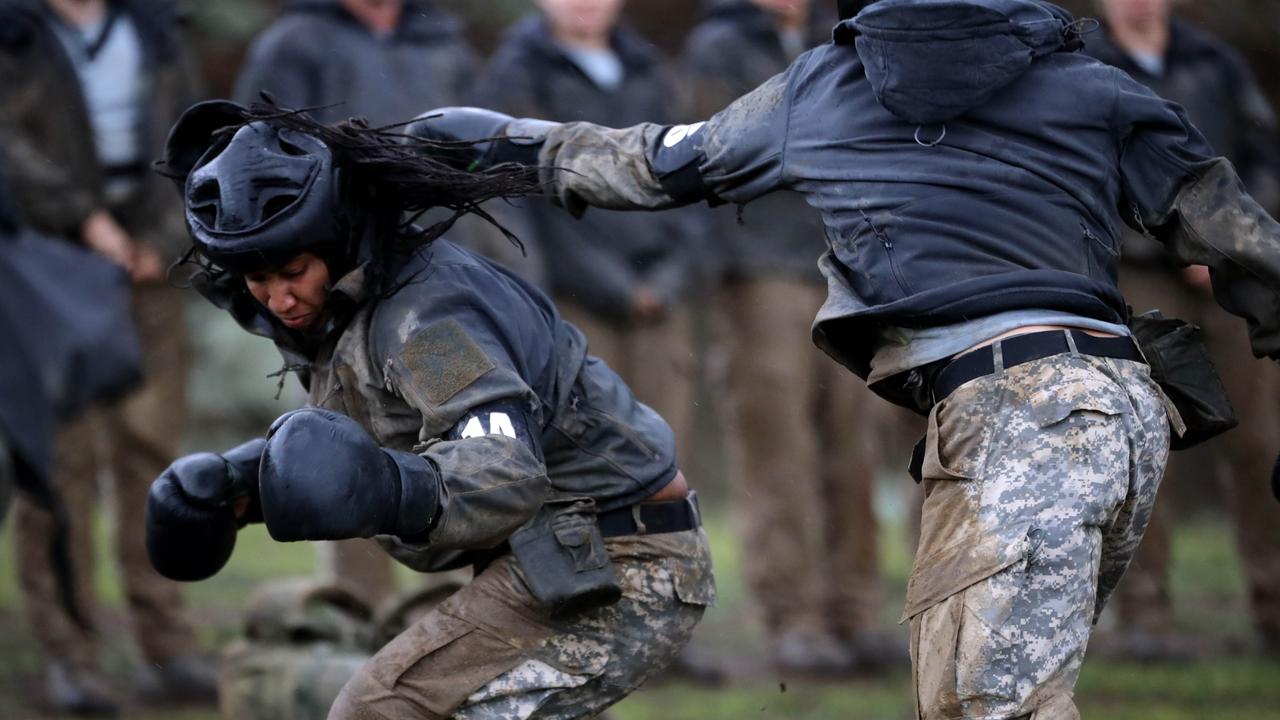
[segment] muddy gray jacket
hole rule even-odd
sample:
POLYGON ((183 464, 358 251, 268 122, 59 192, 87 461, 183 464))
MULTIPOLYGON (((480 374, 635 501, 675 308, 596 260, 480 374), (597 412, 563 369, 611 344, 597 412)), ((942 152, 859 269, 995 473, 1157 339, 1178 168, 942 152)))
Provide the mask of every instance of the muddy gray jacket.
MULTIPOLYGON (((533 243, 545 255, 550 287, 559 296, 571 299, 597 316, 616 323, 630 319, 633 296, 639 287, 648 287, 670 307, 682 301, 696 288, 703 251, 704 213, 692 209, 641 215, 596 210, 577 221, 545 202, 525 201, 533 243)), ((637 34, 620 27, 613 33, 612 46, 624 69, 620 86, 610 89, 599 86, 556 44, 542 15, 530 15, 513 26, 485 72, 480 91, 481 102, 509 113, 564 121, 579 120, 618 126, 649 120, 668 122, 676 120, 677 91, 655 51, 637 34)))
MULTIPOLYGON (((686 43, 683 63, 693 105, 694 117, 708 117, 774 75, 785 70, 793 58, 788 56, 773 20, 765 10, 745 0, 712 3, 704 20, 692 31, 686 43)), ((728 280, 783 276, 818 283, 823 281, 814 261, 826 247, 821 217, 796 193, 780 191, 742 206, 728 206, 714 209, 713 251, 715 268, 728 280)), ((836 19, 822 11, 829 3, 814 1, 808 47, 824 44, 836 19)))
POLYGON ((196 287, 251 332, 271 338, 303 376, 313 405, 338 411, 357 421, 384 447, 421 454, 439 468, 443 482, 441 519, 424 544, 409 544, 390 537, 379 538, 392 556, 424 572, 456 563, 451 550, 481 550, 496 547, 537 511, 551 491, 594 498, 601 512, 634 504, 665 486, 676 475, 674 437, 662 418, 634 398, 626 384, 602 362, 587 355, 584 335, 561 318, 547 297, 508 271, 445 240, 438 240, 378 273, 372 260, 338 280, 328 298, 336 318, 315 338, 286 329, 249 296, 241 280, 229 275, 196 287), (492 413, 500 410, 506 419, 494 428, 492 413))
POLYGON ((1127 309, 1116 287, 1116 260, 1124 224, 1153 233, 1181 262, 1211 265, 1216 298, 1226 309, 1247 319, 1254 353, 1280 358, 1280 228, 1244 190, 1229 161, 1217 157, 1180 109, 1114 68, 1076 52, 1072 18, 1060 8, 1033 0, 882 0, 836 27, 832 41, 801 56, 786 70, 701 124, 673 127, 650 124, 615 130, 578 122, 549 127, 540 157, 562 202, 572 211, 586 204, 619 209, 661 208, 700 200, 745 202, 779 189, 799 190, 822 213, 830 245, 820 262, 830 293, 813 326, 816 343, 863 378, 884 326, 942 326, 1019 308, 1059 310, 1112 322, 1124 321, 1127 309))
MULTIPOLYGON (((1280 164, 1277 160, 1276 116, 1242 58, 1230 46, 1175 18, 1171 27, 1170 43, 1163 58, 1164 70, 1159 76, 1147 71, 1113 41, 1105 25, 1085 37, 1085 52, 1108 64, 1118 67, 1162 97, 1180 104, 1215 151, 1233 162, 1249 193, 1269 212, 1275 212, 1280 206, 1280 164)), ((1163 260, 1164 255, 1158 243, 1135 233, 1127 233, 1123 260, 1144 263, 1163 260)))
POLYGON ((379 38, 334 0, 290 0, 282 15, 254 41, 235 88, 235 99, 245 105, 259 100, 259 92, 266 89, 282 106, 299 108, 334 105, 311 113, 323 122, 337 122, 353 116, 365 116, 374 126, 410 120, 429 107, 459 103, 468 97, 475 78, 475 59, 455 19, 427 2, 406 1, 400 24, 389 37, 379 38))

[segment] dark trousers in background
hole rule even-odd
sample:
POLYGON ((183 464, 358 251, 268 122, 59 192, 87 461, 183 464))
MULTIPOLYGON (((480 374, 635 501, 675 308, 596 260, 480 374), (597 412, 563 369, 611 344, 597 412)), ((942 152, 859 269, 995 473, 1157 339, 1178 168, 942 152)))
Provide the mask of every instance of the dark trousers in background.
POLYGON ((741 544, 752 560, 743 564, 746 580, 770 637, 793 631, 828 634, 844 640, 875 627, 880 601, 876 519, 872 503, 874 475, 879 463, 874 430, 893 408, 870 393, 863 382, 813 347, 809 326, 825 295, 824 286, 783 277, 730 282, 721 290, 721 339, 727 345, 726 435, 734 518, 741 544))
MULTIPOLYGON (((112 544, 122 580, 131 628, 147 662, 156 664, 192 651, 196 643, 178 584, 161 577, 151 566, 144 545, 145 510, 150 484, 177 455, 184 431, 189 345, 183 312, 185 297, 179 290, 160 285, 135 287, 133 313, 144 354, 145 385, 118 403, 93 409, 59 429, 53 482, 64 497, 71 523, 71 551, 78 605, 85 618, 95 617, 93 514, 105 494, 111 514, 112 544)), ((15 505, 14 532, 20 588, 31 627, 47 658, 85 669, 94 667, 98 648, 96 633, 82 631, 65 612, 50 566, 48 550, 53 526, 48 513, 20 498, 15 505)))
MULTIPOLYGON (((1191 289, 1175 271, 1162 268, 1142 268, 1125 265, 1120 276, 1123 295, 1136 312, 1159 308, 1167 315, 1200 325, 1241 424, 1205 445, 1225 486, 1225 497, 1245 575, 1255 628, 1272 647, 1280 647, 1280 508, 1271 497, 1268 480, 1280 442, 1280 370, 1273 361, 1255 359, 1250 352, 1244 321, 1221 310, 1208 294, 1191 289)), ((1181 483, 1211 482, 1183 453, 1172 453, 1166 474, 1164 503, 1157 503, 1153 520, 1135 560, 1117 591, 1119 616, 1126 625, 1163 633, 1171 628, 1172 612, 1169 589, 1170 540, 1172 517, 1169 497, 1181 483)))

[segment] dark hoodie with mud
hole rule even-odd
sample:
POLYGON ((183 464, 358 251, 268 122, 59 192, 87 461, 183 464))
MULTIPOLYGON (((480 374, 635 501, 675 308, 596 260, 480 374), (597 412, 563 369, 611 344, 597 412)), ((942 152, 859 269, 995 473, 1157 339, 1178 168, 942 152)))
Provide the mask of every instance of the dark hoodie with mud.
POLYGON ((540 162, 555 169, 556 190, 567 207, 657 208, 701 200, 743 203, 778 189, 797 189, 823 216, 830 247, 819 262, 830 291, 813 329, 817 344, 865 378, 879 335, 887 326, 937 327, 1013 310, 1057 310, 1110 322, 1123 322, 1127 310, 1115 284, 1121 229, 1126 224, 1162 239, 1181 262, 1203 263, 1213 268, 1215 296, 1226 309, 1247 319, 1255 354, 1280 357, 1280 228, 1245 192, 1230 163, 1216 156, 1182 111, 1118 70, 1079 53, 1077 26, 1064 10, 1036 0, 881 0, 836 27, 832 41, 801 56, 792 65, 702 124, 686 127, 643 125, 617 131, 574 122, 549 131, 540 162))

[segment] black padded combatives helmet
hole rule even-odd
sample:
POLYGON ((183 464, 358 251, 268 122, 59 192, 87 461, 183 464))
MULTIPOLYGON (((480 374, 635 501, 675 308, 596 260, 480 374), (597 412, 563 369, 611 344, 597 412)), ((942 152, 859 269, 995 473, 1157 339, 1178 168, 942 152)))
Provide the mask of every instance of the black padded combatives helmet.
POLYGON ((301 252, 312 251, 332 263, 349 256, 352 233, 341 197, 340 176, 328 147, 318 138, 299 131, 277 127, 267 121, 244 122, 243 108, 221 100, 192 106, 177 123, 170 135, 164 162, 182 189, 188 228, 202 254, 219 267, 239 274, 282 265, 301 252), (234 133, 218 131, 234 127, 234 133))

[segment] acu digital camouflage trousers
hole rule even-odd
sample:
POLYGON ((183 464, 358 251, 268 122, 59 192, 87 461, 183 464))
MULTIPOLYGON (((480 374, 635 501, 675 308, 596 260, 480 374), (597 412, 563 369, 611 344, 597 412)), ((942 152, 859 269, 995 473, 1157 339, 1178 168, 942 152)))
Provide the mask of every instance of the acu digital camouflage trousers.
POLYGON ((963 718, 1056 720, 1080 717, 1071 698, 1093 623, 1132 558, 1148 522, 1168 454, 1170 423, 1181 424, 1144 364, 1068 353, 1018 365, 966 383, 932 409, 926 439, 922 536, 908 588, 904 617, 911 620, 911 647, 919 716, 924 720, 963 718))
POLYGON ((394 720, 455 718, 461 720, 563 720, 594 717, 664 668, 685 645, 705 609, 716 597, 706 534, 695 529, 687 532, 612 538, 605 540, 624 595, 617 603, 560 620, 550 618, 529 593, 517 564, 509 553, 496 560, 467 585, 380 650, 343 689, 330 711, 329 720, 394 720))

